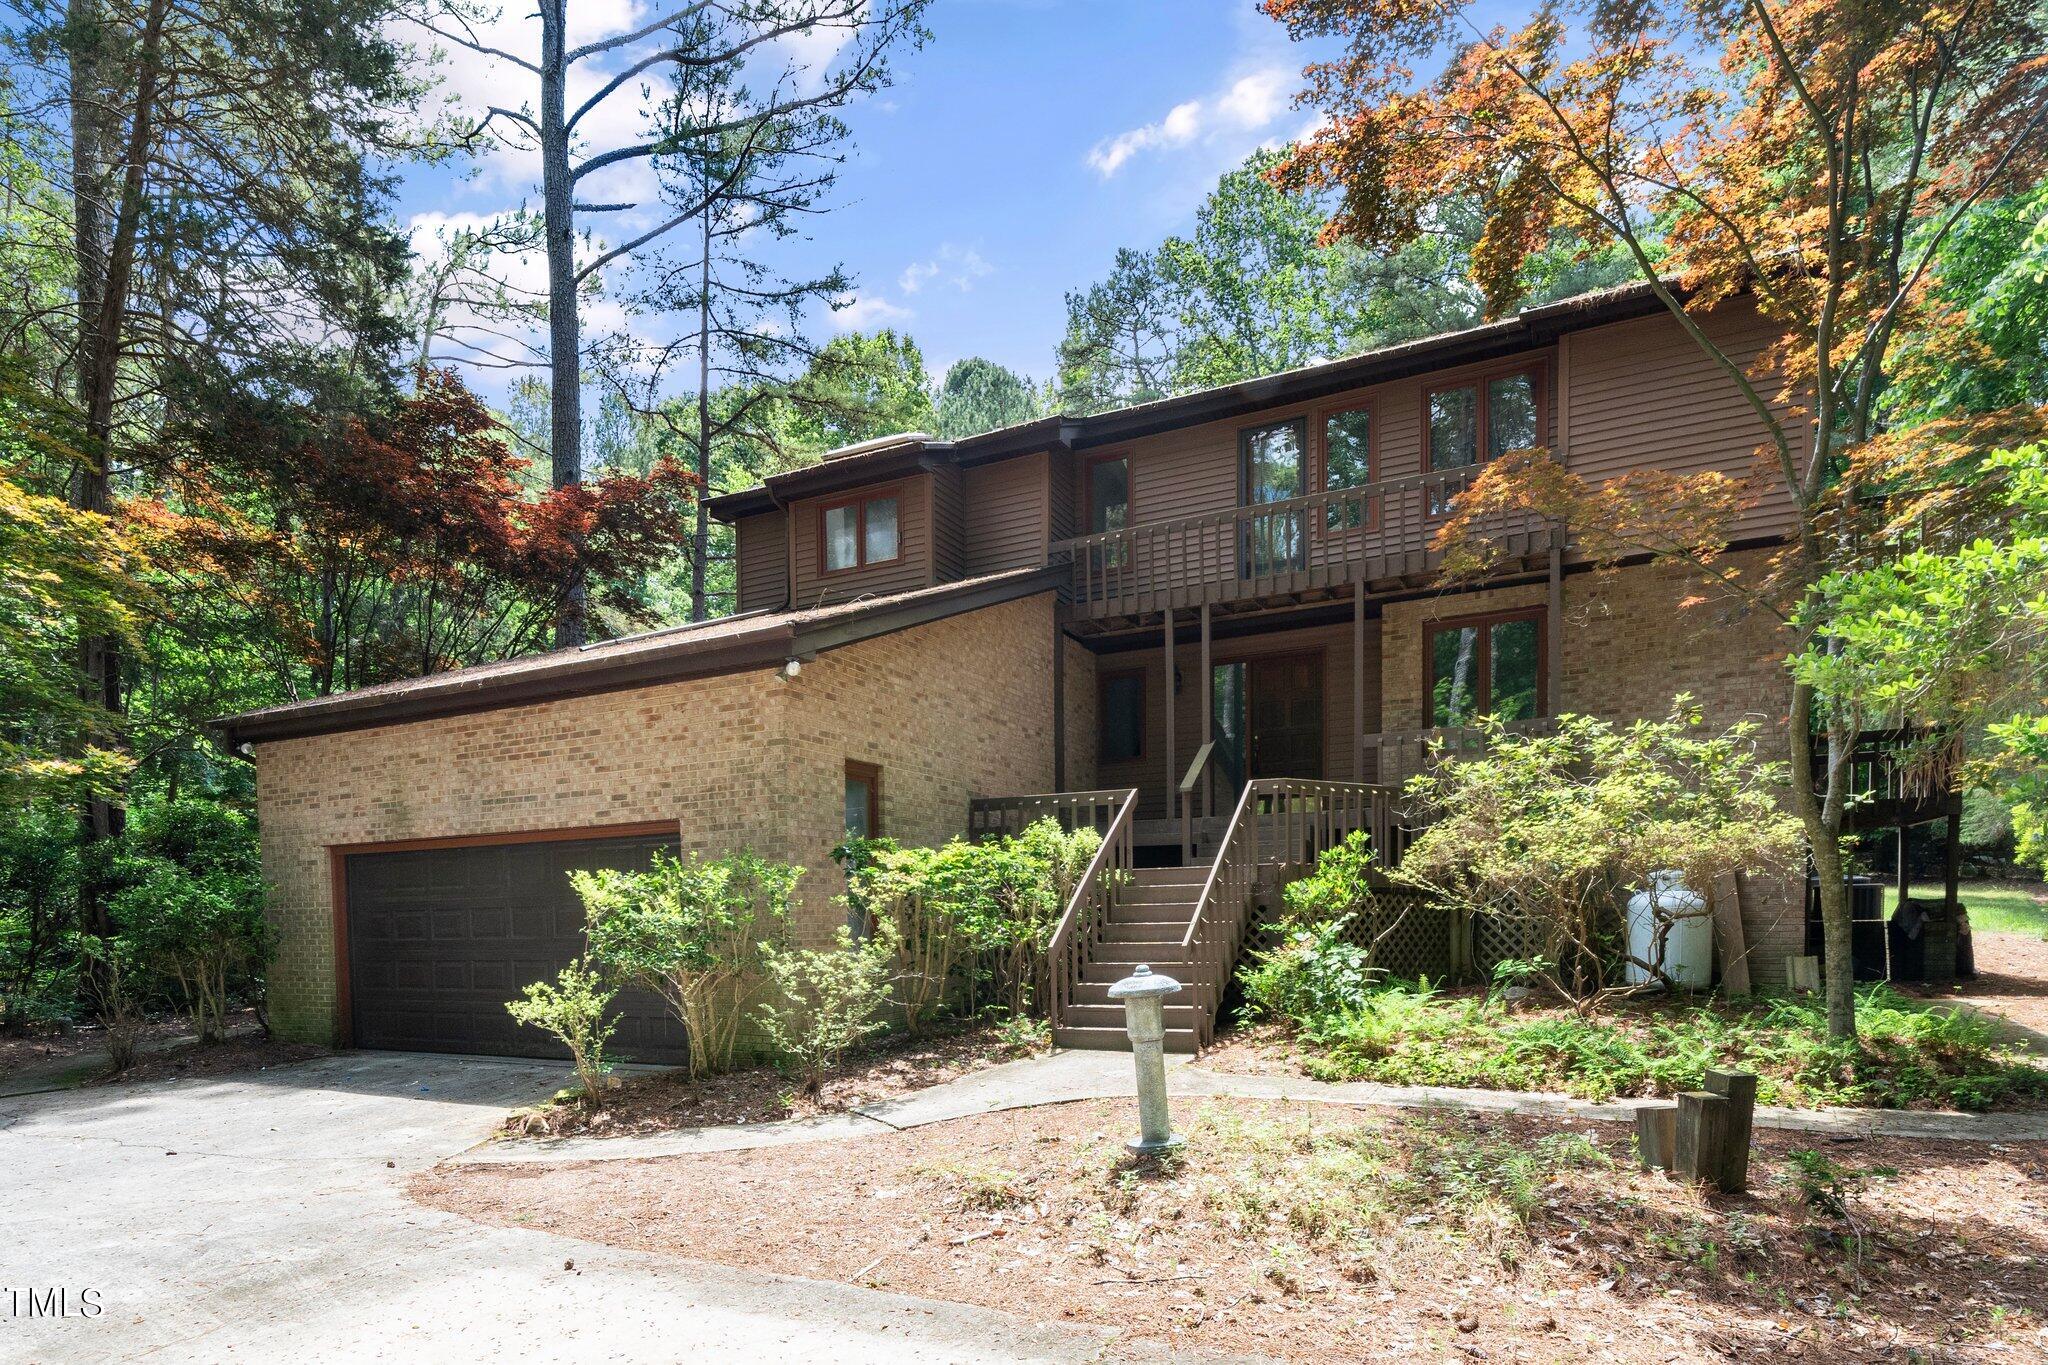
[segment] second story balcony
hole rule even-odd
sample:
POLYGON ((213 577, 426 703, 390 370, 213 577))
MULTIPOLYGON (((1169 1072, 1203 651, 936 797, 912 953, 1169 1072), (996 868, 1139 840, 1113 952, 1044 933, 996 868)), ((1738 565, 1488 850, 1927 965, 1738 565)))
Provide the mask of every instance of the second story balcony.
MULTIPOLYGON (((1057 542, 1050 547, 1051 561, 1070 566, 1069 594, 1078 619, 1101 621, 1208 604, 1225 606, 1330 593, 1356 583, 1388 589, 1423 582, 1436 574, 1442 556, 1431 545, 1456 495, 1471 484, 1479 469, 1470 466, 1175 519, 1154 521, 1057 542)), ((1529 513, 1510 513, 1487 519, 1478 529, 1495 544, 1506 567, 1541 564, 1564 541, 1561 527, 1529 513)))

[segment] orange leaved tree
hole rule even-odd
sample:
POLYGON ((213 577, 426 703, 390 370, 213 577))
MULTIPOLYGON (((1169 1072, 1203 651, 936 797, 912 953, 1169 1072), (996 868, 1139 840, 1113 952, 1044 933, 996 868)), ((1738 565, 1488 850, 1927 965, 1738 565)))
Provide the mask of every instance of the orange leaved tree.
MULTIPOLYGON (((1263 0, 1294 37, 1336 42, 1341 53, 1308 69, 1304 99, 1326 117, 1274 174, 1280 184, 1338 195, 1326 234, 1389 250, 1427 230, 1432 205, 1453 196, 1477 197, 1489 216, 1471 264, 1490 311, 1512 307, 1529 258, 1563 238, 1625 255, 1689 337, 1754 410, 1766 436, 1756 480, 1649 473, 1595 487, 1536 451, 1500 463, 1474 484, 1443 542, 1452 551, 1475 511, 1517 506, 1564 518, 1595 558, 1668 557, 1694 566, 1712 587, 1786 620, 1801 651, 1827 651, 1831 632, 1809 589, 1825 572, 1899 542, 1903 526, 1870 496, 1897 491, 1896 470, 1874 484, 1857 451, 1885 430, 1885 390, 1910 337, 1923 364, 1926 340, 1943 332, 1928 277, 1951 226, 1975 203, 2034 182, 2048 156, 2048 77, 2042 11, 2032 0, 1875 0, 1581 0, 1544 4, 1519 28, 1484 27, 1464 0, 1263 0), (1742 570, 1723 556, 1736 517, 1768 484, 1795 509, 1796 533, 1763 569, 1742 570), (1758 367, 1740 364, 1701 325, 1705 311, 1745 291, 1783 333, 1758 367)), ((1856 697, 1823 693, 1787 674, 1792 798, 1820 876, 1831 1034, 1854 1036, 1849 923, 1841 854, 1851 743, 1866 720, 1856 697), (1810 737, 1827 740, 1817 771, 1810 737)), ((1976 423, 1954 423, 1937 466, 1950 471, 1993 441, 1976 423)))

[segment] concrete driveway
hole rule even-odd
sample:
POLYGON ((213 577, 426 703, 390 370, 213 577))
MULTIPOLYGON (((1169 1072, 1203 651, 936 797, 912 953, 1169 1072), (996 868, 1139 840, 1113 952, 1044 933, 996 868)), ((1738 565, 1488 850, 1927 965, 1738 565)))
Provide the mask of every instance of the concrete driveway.
POLYGON ((354 1054, 230 1078, 155 1083, 0 1100, 0 1184, 7 1214, 0 1235, 0 1359, 11 1361, 204 1360, 811 1360, 854 1361, 1073 1360, 1155 1358, 1114 1345, 1108 1332, 1028 1322, 980 1309, 615 1250, 544 1233, 490 1228, 411 1204, 402 1193, 407 1176, 484 1138, 506 1108, 531 1101, 565 1083, 559 1065, 399 1054, 354 1054), (99 1313, 52 1318, 31 1311, 30 1289, 71 1291, 97 1291, 99 1313))

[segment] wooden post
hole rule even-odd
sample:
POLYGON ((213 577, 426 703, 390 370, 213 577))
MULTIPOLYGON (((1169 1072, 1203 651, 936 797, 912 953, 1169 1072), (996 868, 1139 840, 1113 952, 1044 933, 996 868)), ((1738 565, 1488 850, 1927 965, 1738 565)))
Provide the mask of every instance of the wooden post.
POLYGON ((1717 1179, 1727 1142, 1730 1103, 1727 1097, 1706 1090, 1680 1093, 1677 1104, 1675 1155, 1672 1172, 1680 1178, 1694 1182, 1710 1182, 1717 1179))
POLYGON ((1711 1069, 1704 1074, 1707 1089, 1725 1100, 1725 1124, 1718 1158, 1713 1165, 1712 1183, 1725 1194, 1745 1191, 1758 1079, 1753 1073, 1711 1069))
POLYGON ((1365 782, 1363 738, 1364 733, 1365 665, 1365 584, 1360 580, 1354 584, 1354 602, 1352 644, 1352 721, 1350 741, 1355 781, 1365 782))
POLYGON ((1163 611, 1165 752, 1164 757, 1164 803, 1167 815, 1171 818, 1179 776, 1176 760, 1176 708, 1173 610, 1169 605, 1163 611))
POLYGON ((1958 810, 1947 816, 1944 853, 1944 906, 1946 914, 1952 919, 1959 895, 1960 847, 1961 814, 1958 810))
POLYGON ((1546 712, 1557 715, 1563 675, 1562 647, 1563 635, 1562 548, 1559 538, 1562 532, 1553 527, 1548 569, 1548 603, 1546 615, 1546 636, 1548 695, 1546 712))
MULTIPOLYGON (((1205 746, 1213 742, 1214 710, 1211 620, 1211 605, 1205 601, 1200 608, 1200 656, 1202 709, 1201 742, 1205 746)), ((1215 813, 1212 754, 1212 761, 1204 766, 1202 801, 1205 817, 1213 817, 1215 813)))
POLYGON ((1903 905, 1910 896, 1910 868, 1908 854, 1908 826, 1903 822, 1897 827, 1895 880, 1898 904, 1903 905))
POLYGON ((1637 1106, 1635 1110, 1635 1128, 1639 1161, 1644 1170, 1671 1170, 1674 1164, 1677 1126, 1677 1106, 1675 1102, 1657 1101, 1637 1106))
POLYGON ((1747 946, 1741 906, 1741 877, 1739 873, 1730 873, 1722 878, 1715 888, 1713 905, 1715 925, 1721 956, 1721 987, 1729 995, 1747 995, 1751 988, 1747 946))

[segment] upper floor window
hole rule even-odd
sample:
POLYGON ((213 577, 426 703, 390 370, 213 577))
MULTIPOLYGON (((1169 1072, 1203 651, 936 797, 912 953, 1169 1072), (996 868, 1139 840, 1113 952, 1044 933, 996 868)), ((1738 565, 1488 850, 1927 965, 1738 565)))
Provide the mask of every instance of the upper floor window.
POLYGON ((1523 369, 1429 391, 1427 402, 1430 470, 1440 471, 1464 468, 1539 443, 1540 407, 1538 377, 1535 369, 1523 369))
POLYGON ((1464 726, 1486 713, 1509 722, 1544 714, 1547 703, 1543 640, 1544 614, 1540 610, 1433 623, 1425 633, 1425 651, 1431 726, 1442 727, 1464 726))
POLYGON ((898 496, 892 494, 862 497, 828 505, 821 512, 821 561, 824 572, 838 572, 892 561, 901 557, 898 496))
POLYGON ((1092 460, 1087 465, 1088 533, 1093 534, 1122 530, 1129 524, 1130 485, 1128 459, 1121 455, 1092 460))
MULTIPOLYGON (((1372 440, 1372 410, 1366 406, 1328 413, 1322 423, 1323 489, 1328 492, 1364 487, 1373 480, 1372 440)), ((1326 510, 1326 527, 1330 530, 1358 528, 1367 522, 1366 505, 1362 499, 1330 504, 1326 510)))

